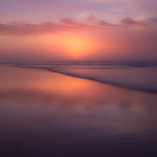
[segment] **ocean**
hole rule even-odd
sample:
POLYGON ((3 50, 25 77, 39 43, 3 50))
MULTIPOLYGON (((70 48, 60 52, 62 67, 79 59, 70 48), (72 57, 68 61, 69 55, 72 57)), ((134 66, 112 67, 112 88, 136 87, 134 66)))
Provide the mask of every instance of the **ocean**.
POLYGON ((1 64, 0 67, 0 153, 2 157, 8 157, 12 156, 21 157, 37 157, 41 156, 52 157, 79 157, 83 156, 100 157, 131 157, 135 156, 144 157, 156 157, 157 151, 157 66, 142 66, 119 64, 48 64, 50 65, 40 64, 36 65, 30 64, 1 64))

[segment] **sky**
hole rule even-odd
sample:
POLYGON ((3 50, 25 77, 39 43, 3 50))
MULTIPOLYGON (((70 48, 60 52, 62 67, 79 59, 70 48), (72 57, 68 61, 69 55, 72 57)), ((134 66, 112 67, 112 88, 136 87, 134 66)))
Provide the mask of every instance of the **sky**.
POLYGON ((0 63, 7 63, 17 62, 24 63, 41 63, 59 60, 120 60, 151 61, 157 60, 157 1, 155 0, 86 0, 11 0, 0 0, 0 63))

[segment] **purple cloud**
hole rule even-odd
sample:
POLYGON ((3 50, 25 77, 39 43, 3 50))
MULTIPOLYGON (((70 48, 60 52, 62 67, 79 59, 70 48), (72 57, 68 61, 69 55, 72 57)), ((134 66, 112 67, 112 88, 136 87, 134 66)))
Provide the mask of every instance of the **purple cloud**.
POLYGON ((147 27, 147 25, 140 22, 138 22, 131 18, 126 18, 122 20, 121 19, 121 23, 125 25, 129 25, 127 26, 131 25, 129 26, 143 27, 147 27))
MULTIPOLYGON (((106 21, 97 19, 95 16, 91 16, 87 18, 88 22, 78 22, 74 20, 69 18, 65 18, 61 19, 58 23, 50 22, 45 22, 40 24, 22 23, 18 22, 14 23, 7 24, 9 23, 0 23, 0 35, 34 35, 46 33, 68 32, 77 32, 84 31, 88 32, 93 31, 106 31, 110 29, 108 28, 124 29, 128 29, 130 25, 131 26, 134 26, 142 28, 144 27, 148 27, 150 25, 136 21, 131 18, 127 18, 120 21, 122 25, 118 24, 114 24, 107 22, 106 21), (90 24, 89 22, 90 20, 90 24)), ((157 19, 155 18, 151 18, 148 20, 154 22, 152 23, 157 23, 157 19)))
POLYGON ((19 23, 15 23, 9 24, 0 23, 0 34, 7 35, 26 35, 39 34, 48 33, 65 32, 69 32, 86 31, 92 31, 99 30, 103 31, 107 30, 99 26, 90 25, 82 23, 79 23, 69 19, 63 19, 59 22, 62 22, 60 23, 47 22, 39 24, 28 24, 22 23, 24 24, 19 23))
POLYGON ((104 27, 108 27, 120 29, 127 29, 127 27, 120 25, 110 23, 103 20, 100 20, 96 18, 97 17, 92 14, 89 14, 87 17, 87 21, 91 22, 99 26, 104 27))
POLYGON ((87 30, 93 30, 91 29, 96 30, 108 30, 104 28, 96 25, 91 25, 83 23, 80 23, 73 20, 72 19, 64 18, 65 19, 61 19, 61 23, 62 23, 67 26, 69 26, 76 29, 87 30))
POLYGON ((119 25, 109 23, 105 21, 101 20, 96 23, 99 25, 105 27, 110 27, 120 29, 127 29, 127 27, 119 25))

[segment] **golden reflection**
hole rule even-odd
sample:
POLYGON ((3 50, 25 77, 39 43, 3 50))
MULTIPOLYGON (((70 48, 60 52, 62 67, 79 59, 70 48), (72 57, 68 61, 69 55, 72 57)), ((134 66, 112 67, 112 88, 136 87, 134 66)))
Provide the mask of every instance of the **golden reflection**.
POLYGON ((24 69, 24 70, 21 68, 10 67, 4 66, 6 67, 1 67, 0 75, 2 76, 0 79, 0 87, 3 88, 7 89, 6 88, 30 89, 44 91, 51 92, 53 91, 63 93, 69 93, 73 95, 77 94, 78 93, 89 91, 92 89, 92 83, 94 83, 87 80, 65 76, 61 74, 54 73, 45 71, 43 72, 32 69, 24 69), (14 69, 14 73, 12 72, 14 69), (16 76, 15 74, 16 72, 16 76))
POLYGON ((46 71, 41 71, 33 69, 26 69, 11 67, 4 66, 4 67, 0 66, 0 82, 1 98, 5 98, 7 96, 17 97, 17 99, 20 99, 20 93, 21 97, 29 98, 40 99, 48 101, 52 103, 59 101, 62 106, 70 105, 73 106, 77 106, 77 104, 83 104, 83 109, 85 109, 93 107, 97 107, 101 105, 105 106, 105 108, 108 104, 111 109, 113 104, 114 107, 116 104, 120 106, 126 107, 126 108, 134 105, 146 103, 153 104, 156 102, 156 95, 152 95, 152 94, 129 90, 116 87, 104 84, 101 84, 96 82, 83 79, 76 78, 55 73, 46 71))

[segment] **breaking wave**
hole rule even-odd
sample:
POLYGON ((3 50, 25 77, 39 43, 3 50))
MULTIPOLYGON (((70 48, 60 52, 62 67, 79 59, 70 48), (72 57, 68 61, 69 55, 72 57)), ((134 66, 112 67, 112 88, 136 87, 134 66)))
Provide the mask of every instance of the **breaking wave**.
POLYGON ((66 75, 83 79, 86 79, 94 81, 101 83, 119 87, 122 88, 140 91, 152 93, 156 94, 157 92, 157 67, 144 66, 144 67, 133 66, 115 65, 20 65, 18 64, 13 66, 24 68, 28 68, 41 70, 45 70, 66 75))

